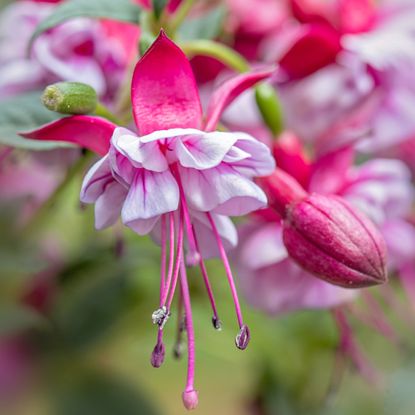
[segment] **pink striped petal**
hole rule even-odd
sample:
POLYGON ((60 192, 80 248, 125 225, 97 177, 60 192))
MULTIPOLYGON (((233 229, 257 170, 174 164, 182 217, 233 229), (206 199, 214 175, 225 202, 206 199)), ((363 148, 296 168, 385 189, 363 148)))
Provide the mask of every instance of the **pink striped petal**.
POLYGON ((140 135, 145 135, 157 130, 176 128, 200 128, 202 117, 202 111, 198 92, 194 76, 189 62, 183 52, 162 31, 151 47, 136 65, 132 81, 132 103, 134 118, 140 135))
POLYGON ((269 77, 273 73, 274 69, 268 69, 270 70, 265 70, 242 74, 231 79, 225 82, 215 91, 210 100, 207 112, 206 123, 204 130, 207 131, 214 131, 221 115, 227 106, 242 93, 253 86, 257 83, 269 77))
POLYGON ((18 134, 25 138, 50 141, 64 141, 69 143, 73 143, 90 150, 102 156, 108 152, 111 137, 116 126, 105 119, 99 117, 78 115, 60 119, 44 125, 38 129, 26 132, 21 132, 18 134))

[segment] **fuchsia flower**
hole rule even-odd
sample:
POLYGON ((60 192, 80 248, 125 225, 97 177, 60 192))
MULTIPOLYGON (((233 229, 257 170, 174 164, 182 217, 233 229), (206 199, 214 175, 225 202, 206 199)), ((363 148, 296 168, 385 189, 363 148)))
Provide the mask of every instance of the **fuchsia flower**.
POLYGON ((239 93, 270 75, 271 70, 241 75, 226 82, 213 94, 203 123, 199 96, 189 62, 181 50, 162 32, 136 66, 132 82, 132 107, 138 134, 97 117, 75 116, 59 120, 22 136, 37 139, 50 139, 70 141, 91 149, 103 156, 90 170, 84 180, 80 199, 85 203, 95 203, 95 221, 98 229, 112 225, 121 214, 122 222, 140 235, 151 233, 162 246, 161 282, 159 307, 153 314, 153 322, 159 326, 158 339, 151 361, 154 366, 159 367, 164 360, 163 328, 168 319, 177 282, 180 280, 181 301, 185 310, 185 322, 188 339, 188 376, 183 398, 186 408, 191 409, 197 405, 197 393, 193 386, 195 357, 193 325, 185 265, 199 265, 212 305, 214 327, 220 329, 220 322, 203 259, 216 255, 222 258, 234 301, 239 327, 236 343, 238 348, 245 349, 249 341, 249 328, 244 324, 231 271, 225 249, 236 245, 236 231, 228 216, 239 216, 263 207, 267 202, 265 194, 251 179, 255 176, 263 176, 272 172, 275 164, 268 148, 246 133, 213 132, 222 111, 239 93), (184 256, 184 244, 187 250, 186 260, 184 256))

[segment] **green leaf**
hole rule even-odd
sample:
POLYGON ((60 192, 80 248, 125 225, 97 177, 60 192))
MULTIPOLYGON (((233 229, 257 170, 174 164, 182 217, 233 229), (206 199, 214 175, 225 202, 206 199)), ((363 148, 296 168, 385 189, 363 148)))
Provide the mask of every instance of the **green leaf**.
POLYGON ((159 20, 168 2, 168 0, 152 0, 152 3, 154 15, 157 20, 159 20))
POLYGON ((188 19, 185 22, 178 30, 178 35, 180 40, 185 41, 201 39, 206 39, 210 40, 216 38, 221 32, 226 13, 226 9, 222 6, 218 6, 208 13, 196 18, 188 19))
POLYGON ((132 0, 68 0, 57 7, 53 13, 39 24, 35 30, 30 40, 28 47, 30 49, 34 41, 40 34, 68 20, 79 17, 100 18, 106 18, 114 20, 137 23, 141 9, 138 5, 134 4, 132 0))
POLYGON ((32 309, 26 307, 15 305, 2 305, 0 308, 0 335, 2 336, 18 334, 22 331, 32 328, 46 327, 46 320, 41 315, 32 309))
POLYGON ((46 109, 42 104, 40 99, 42 92, 32 92, 14 97, 0 100, 0 143, 9 146, 23 148, 33 150, 47 150, 62 147, 68 147, 68 144, 60 142, 42 141, 25 139, 17 134, 18 131, 26 131, 34 129, 44 124, 56 120, 62 116, 46 109))
POLYGON ((64 379, 65 384, 55 385, 52 395, 54 402, 54 414, 60 415, 155 415, 159 413, 141 392, 134 386, 124 380, 124 379, 107 372, 89 369, 89 371, 81 371, 76 378, 64 379))

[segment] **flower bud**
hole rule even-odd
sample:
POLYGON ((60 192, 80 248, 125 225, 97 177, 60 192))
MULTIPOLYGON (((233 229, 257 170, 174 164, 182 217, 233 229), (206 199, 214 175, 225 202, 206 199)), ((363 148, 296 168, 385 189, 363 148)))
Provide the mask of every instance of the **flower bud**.
POLYGON ((387 281, 385 265, 386 249, 384 240, 374 225, 363 215, 358 212, 342 198, 334 195, 328 196, 312 194, 303 199, 295 201, 287 207, 283 228, 283 240, 289 255, 301 266, 306 270, 327 282, 347 288, 358 288, 381 284, 387 281))
POLYGON ((47 86, 42 96, 42 102, 44 106, 50 110, 64 114, 87 114, 95 111, 97 104, 97 95, 95 90, 89 85, 77 82, 60 82, 47 86))
POLYGON ((286 212, 288 205, 295 201, 301 200, 307 196, 307 192, 303 188, 293 177, 282 170, 278 168, 270 175, 259 180, 259 183, 266 194, 268 199, 268 203, 271 208, 275 209, 282 218, 286 217, 286 212))

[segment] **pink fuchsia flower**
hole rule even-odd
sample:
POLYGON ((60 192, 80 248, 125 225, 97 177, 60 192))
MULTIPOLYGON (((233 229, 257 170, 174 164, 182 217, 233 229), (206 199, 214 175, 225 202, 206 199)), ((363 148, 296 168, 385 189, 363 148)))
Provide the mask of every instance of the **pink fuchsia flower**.
POLYGON ((24 136, 36 139, 55 139, 74 142, 97 152, 104 157, 94 165, 85 177, 81 192, 81 200, 86 203, 95 203, 96 227, 100 229, 113 224, 120 215, 123 223, 141 235, 150 233, 162 246, 161 284, 159 308, 153 313, 153 322, 159 326, 157 343, 152 356, 152 362, 157 368, 164 360, 163 328, 168 318, 177 283, 180 279, 181 303, 184 307, 188 346, 188 375, 183 401, 188 410, 197 405, 197 393, 194 388, 194 369, 195 357, 193 325, 185 265, 199 265, 212 305, 214 327, 221 327, 203 258, 221 256, 235 303, 239 329, 235 344, 241 349, 246 348, 249 340, 249 329, 244 323, 231 271, 225 249, 236 245, 236 231, 229 217, 242 215, 265 206, 267 201, 264 192, 252 181, 253 177, 269 174, 273 170, 275 163, 267 147, 245 133, 214 132, 215 128, 222 111, 239 93, 269 76, 272 71, 266 71, 240 75, 223 84, 213 96, 208 107, 206 119, 203 123, 199 96, 189 62, 181 50, 162 32, 154 44, 136 65, 132 82, 132 109, 138 133, 114 125, 97 117, 75 116, 56 121, 24 136), (187 248, 186 261, 184 255, 184 243, 187 248))
POLYGON ((127 44, 121 36, 108 35, 107 23, 80 18, 71 20, 41 35, 34 43, 30 58, 27 58, 27 48, 29 40, 38 23, 51 14, 56 6, 52 4, 27 1, 22 1, 11 5, 3 11, 0 17, 1 36, 0 49, 0 95, 10 95, 40 88, 47 84, 61 80, 77 81, 89 84, 95 88, 101 97, 111 98, 118 88, 123 77, 130 58, 129 44, 134 38, 130 25, 119 26, 118 34, 128 31, 130 38, 127 44), (15 27, 19 27, 19 36, 15 35, 15 27))

